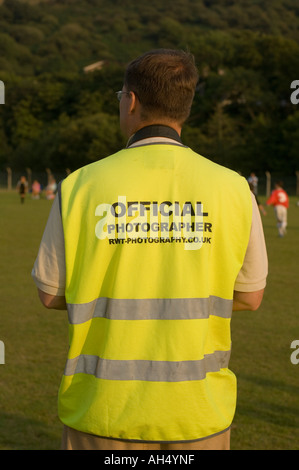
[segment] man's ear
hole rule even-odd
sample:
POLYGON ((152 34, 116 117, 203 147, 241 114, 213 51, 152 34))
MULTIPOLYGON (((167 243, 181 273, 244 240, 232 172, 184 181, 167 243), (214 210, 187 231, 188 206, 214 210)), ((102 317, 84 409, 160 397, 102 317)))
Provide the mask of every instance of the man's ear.
POLYGON ((130 114, 131 114, 135 113, 136 109, 136 108, 138 105, 138 100, 135 93, 132 91, 130 91, 130 105, 129 110, 130 114))

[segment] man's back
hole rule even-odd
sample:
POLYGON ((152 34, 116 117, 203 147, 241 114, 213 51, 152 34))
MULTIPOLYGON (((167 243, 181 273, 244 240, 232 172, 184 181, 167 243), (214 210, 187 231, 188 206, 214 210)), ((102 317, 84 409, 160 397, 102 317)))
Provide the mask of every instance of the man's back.
POLYGON ((60 417, 64 423, 82 431, 117 438, 155 440, 181 440, 198 439, 222 431, 230 426, 235 404, 235 378, 228 368, 230 352, 230 327, 234 282, 243 262, 250 234, 252 202, 247 182, 237 174, 217 165, 182 146, 165 144, 141 146, 124 150, 115 155, 72 174, 62 183, 61 201, 66 253, 66 298, 73 337, 60 394, 60 417), (83 404, 80 393, 76 393, 84 384, 85 396, 92 396, 94 407, 87 399, 83 404), (143 413, 132 405, 137 396, 142 402, 143 413), (77 409, 81 408, 80 423, 74 421, 77 409), (197 396, 201 396, 200 404, 192 408, 197 396), (98 384, 92 394, 86 390, 95 388, 94 379, 98 384), (102 420, 108 409, 110 417, 102 420), (220 414, 215 410, 220 408, 226 411, 220 414))

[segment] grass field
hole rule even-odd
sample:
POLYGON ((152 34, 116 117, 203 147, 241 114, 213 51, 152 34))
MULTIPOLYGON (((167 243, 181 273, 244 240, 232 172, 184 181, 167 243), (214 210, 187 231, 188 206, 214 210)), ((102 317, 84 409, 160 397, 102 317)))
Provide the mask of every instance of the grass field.
MULTIPOLYGON (((1 302, 0 325, 0 339, 5 345, 5 364, 0 364, 0 450, 54 450, 60 448, 61 424, 57 417, 57 393, 66 358, 67 344, 67 320, 65 312, 49 311, 43 308, 38 300, 35 286, 31 278, 31 271, 52 202, 44 200, 34 201, 28 197, 24 205, 20 204, 17 193, 1 191, 0 196, 0 296, 1 302)), ((269 261, 269 279, 263 303, 258 312, 239 312, 233 314, 232 329, 233 348, 230 366, 238 377, 238 404, 232 431, 231 447, 235 450, 291 450, 299 450, 299 366, 291 363, 291 342, 299 337, 299 293, 298 276, 299 246, 299 208, 296 204, 297 199, 291 198, 288 233, 284 239, 278 238, 273 211, 269 207, 267 216, 263 218, 269 261)))

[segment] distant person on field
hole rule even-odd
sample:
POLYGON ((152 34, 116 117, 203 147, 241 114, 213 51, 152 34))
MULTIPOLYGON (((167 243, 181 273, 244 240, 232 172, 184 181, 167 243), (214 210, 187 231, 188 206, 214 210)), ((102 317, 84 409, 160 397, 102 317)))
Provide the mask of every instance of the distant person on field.
POLYGON ((279 181, 275 183, 275 187, 267 201, 267 205, 273 205, 277 223, 278 233, 280 237, 284 237, 286 235, 287 221, 287 214, 289 206, 289 198, 287 192, 283 188, 283 182, 279 181))
POLYGON ((20 198, 21 203, 23 204, 25 200, 26 194, 28 190, 28 183, 25 176, 21 176, 21 177, 17 184, 17 191, 19 192, 20 198))
POLYGON ((40 199, 41 188, 41 184, 36 180, 35 179, 32 185, 32 199, 40 199))
POLYGON ((248 183, 251 184, 252 184, 253 190, 253 194, 257 196, 258 192, 258 178, 254 172, 252 172, 249 177, 248 179, 248 183))
POLYGON ((254 187, 252 183, 249 183, 249 186, 251 191, 254 195, 258 206, 263 215, 265 216, 267 213, 263 205, 261 204, 256 195, 254 192, 254 187))
POLYGON ((135 450, 141 449, 166 450, 222 450, 230 448, 230 429, 236 406, 236 377, 228 367, 231 350, 230 324, 233 311, 257 310, 261 304, 267 276, 267 254, 259 210, 245 178, 196 153, 182 142, 181 129, 189 115, 198 79, 198 71, 191 54, 181 51, 161 49, 148 52, 132 61, 126 69, 122 89, 116 93, 119 103, 120 128, 128 140, 126 147, 114 154, 75 171, 62 181, 52 207, 32 273, 44 307, 68 311, 70 345, 59 392, 58 413, 64 427, 62 449, 135 450))
POLYGON ((53 200, 55 197, 56 192, 57 188, 57 184, 55 179, 52 175, 49 180, 49 182, 46 188, 46 198, 49 200, 53 200))

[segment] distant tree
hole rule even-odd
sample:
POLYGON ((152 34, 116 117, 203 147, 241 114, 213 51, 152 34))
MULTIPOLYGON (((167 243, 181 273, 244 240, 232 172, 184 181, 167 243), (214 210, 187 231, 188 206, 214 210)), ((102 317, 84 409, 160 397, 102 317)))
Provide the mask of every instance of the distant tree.
POLYGON ((10 29, 10 33, 14 38, 17 42, 28 47, 33 47, 40 43, 44 40, 45 36, 44 32, 39 28, 34 26, 22 25, 13 25, 10 29))
POLYGON ((70 0, 33 2, 24 0, 4 0, 0 6, 0 79, 6 84, 6 105, 0 108, 1 165, 21 166, 26 162, 27 166, 59 168, 81 166, 115 151, 124 144, 118 125, 119 106, 114 93, 122 87, 125 67, 129 61, 149 48, 170 47, 188 49, 195 55, 200 77, 190 117, 183 131, 187 144, 216 161, 245 172, 253 166, 262 172, 266 169, 292 171, 298 164, 298 121, 296 108, 290 103, 290 82, 298 78, 299 62, 299 3, 288 0, 255 0, 196 0, 152 0, 148 2, 133 0, 70 0), (104 60, 103 69, 87 74, 83 72, 84 66, 104 60))
POLYGON ((284 122, 282 126, 282 130, 284 141, 283 156, 283 163, 288 165, 293 171, 299 171, 299 131, 298 133, 299 125, 299 110, 288 116, 288 117, 284 122))
POLYGON ((92 162, 105 157, 114 152, 121 149, 125 142, 119 131, 118 119, 101 113, 89 116, 85 116, 81 118, 71 119, 65 115, 61 116, 56 126, 55 132, 57 145, 51 156, 51 163, 58 169, 68 168, 75 169, 92 162))
POLYGON ((13 137, 12 141, 13 145, 17 146, 26 142, 37 138, 40 134, 41 130, 43 127, 43 122, 35 117, 32 113, 30 109, 30 101, 26 99, 22 99, 14 108, 13 113, 13 122, 11 123, 13 132, 13 137))

